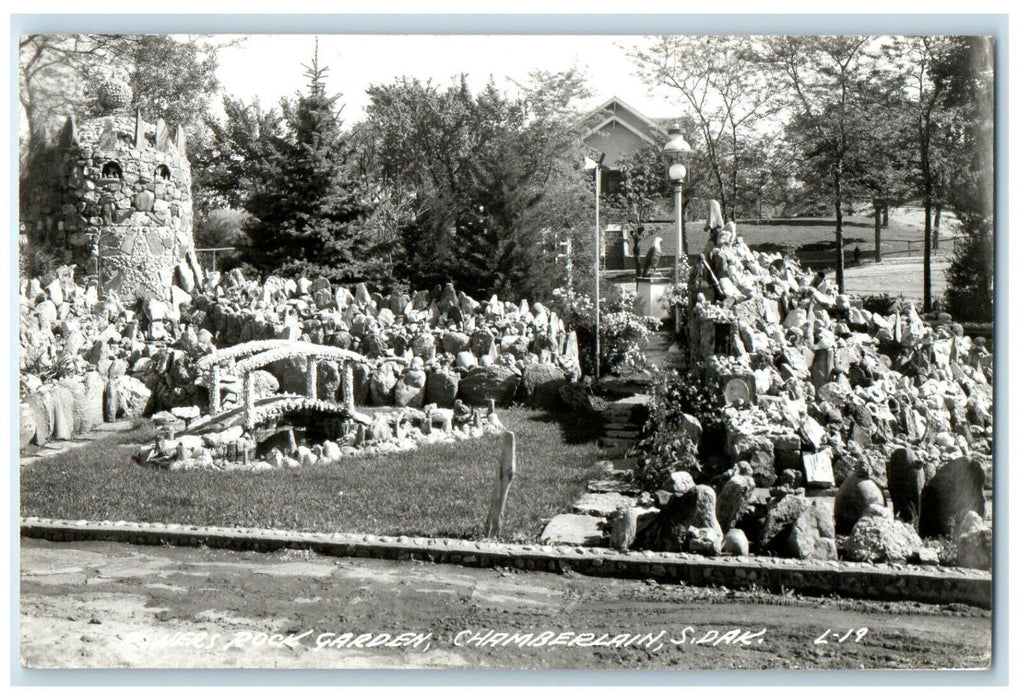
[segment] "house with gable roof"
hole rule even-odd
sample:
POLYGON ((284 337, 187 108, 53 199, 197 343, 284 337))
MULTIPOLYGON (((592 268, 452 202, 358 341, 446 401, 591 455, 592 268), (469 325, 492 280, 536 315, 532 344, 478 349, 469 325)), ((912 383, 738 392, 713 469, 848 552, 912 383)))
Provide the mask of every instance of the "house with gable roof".
MULTIPOLYGON (((668 139, 667 125, 672 119, 654 119, 647 117, 614 95, 585 116, 583 143, 594 159, 604 153, 602 164, 602 192, 609 195, 618 190, 620 180, 619 163, 648 143, 663 148, 668 139)), ((610 214, 602 219, 602 250, 603 268, 607 273, 636 269, 631 239, 625 233, 625 221, 614 221, 610 214)), ((662 236, 662 254, 658 265, 659 269, 672 269, 675 256, 675 236, 670 202, 663 201, 662 208, 668 218, 652 221, 648 226, 651 230, 645 234, 645 244, 641 246, 640 255, 645 255, 651 238, 656 234, 662 236)))

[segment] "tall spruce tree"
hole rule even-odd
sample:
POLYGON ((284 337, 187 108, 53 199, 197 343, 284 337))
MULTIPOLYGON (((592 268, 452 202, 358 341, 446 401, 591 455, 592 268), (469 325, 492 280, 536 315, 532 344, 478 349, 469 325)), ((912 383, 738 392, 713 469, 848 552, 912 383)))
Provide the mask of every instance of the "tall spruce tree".
POLYGON ((256 164, 250 193, 244 205, 251 218, 245 228, 250 243, 243 250, 243 259, 264 274, 273 273, 289 275, 324 276, 335 282, 380 281, 388 278, 387 264, 374 248, 370 237, 362 226, 366 214, 357 181, 348 164, 350 149, 341 127, 339 95, 328 96, 325 87, 326 67, 319 67, 317 44, 311 66, 305 66, 308 88, 295 102, 283 101, 282 108, 286 128, 284 136, 272 138, 268 156, 256 164))

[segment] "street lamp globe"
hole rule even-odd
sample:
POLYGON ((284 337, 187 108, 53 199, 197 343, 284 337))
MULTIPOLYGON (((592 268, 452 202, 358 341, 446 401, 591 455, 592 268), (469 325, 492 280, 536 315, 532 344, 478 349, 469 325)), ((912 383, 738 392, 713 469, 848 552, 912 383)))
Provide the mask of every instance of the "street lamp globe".
POLYGON ((680 163, 674 163, 669 167, 668 174, 670 181, 679 183, 685 179, 687 171, 685 166, 680 163))
POLYGON ((669 139, 662 150, 669 160, 668 176, 673 185, 674 193, 675 229, 674 282, 678 287, 680 283, 680 257, 685 255, 684 250, 682 215, 682 188, 687 172, 684 162, 692 149, 680 132, 678 125, 674 124, 668 131, 669 139))
POLYGON ((664 151, 671 161, 675 162, 679 162, 692 152, 692 148, 686 141, 680 132, 678 125, 674 125, 668 130, 669 140, 664 147, 664 151))

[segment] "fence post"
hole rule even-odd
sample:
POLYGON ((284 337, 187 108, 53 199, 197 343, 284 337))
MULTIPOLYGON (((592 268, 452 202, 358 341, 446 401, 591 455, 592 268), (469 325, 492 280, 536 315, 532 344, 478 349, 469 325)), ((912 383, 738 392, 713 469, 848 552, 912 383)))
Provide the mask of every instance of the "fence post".
POLYGON ((515 473, 515 434, 507 430, 503 435, 502 450, 494 490, 486 523, 484 536, 490 538, 497 538, 500 534, 507 496, 510 485, 515 473))

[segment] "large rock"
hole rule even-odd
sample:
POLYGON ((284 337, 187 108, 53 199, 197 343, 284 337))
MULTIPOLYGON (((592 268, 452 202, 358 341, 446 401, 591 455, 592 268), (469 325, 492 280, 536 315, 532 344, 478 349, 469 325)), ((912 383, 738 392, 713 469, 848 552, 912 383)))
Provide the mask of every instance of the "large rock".
POLYGON ((276 377, 268 371, 259 369, 251 372, 251 377, 254 395, 256 399, 269 397, 279 393, 280 384, 276 377))
POLYGON ((951 534, 954 520, 969 511, 973 511, 982 517, 985 513, 985 501, 983 491, 985 477, 982 467, 977 460, 966 457, 960 457, 944 464, 923 488, 921 499, 920 522, 919 530, 922 537, 937 537, 951 534))
POLYGON ((850 561, 878 563, 883 562, 903 563, 912 558, 918 553, 923 544, 920 538, 910 525, 891 518, 876 514, 863 516, 855 524, 849 537, 846 541, 844 550, 845 558, 850 561))
POLYGON ((835 485, 835 478, 832 463, 832 454, 830 448, 825 448, 815 453, 803 452, 802 457, 803 470, 806 484, 811 487, 822 488, 828 488, 835 485))
POLYGON ((698 446, 703 432, 703 428, 698 418, 690 414, 680 413, 677 419, 677 432, 682 435, 690 439, 694 446, 698 446))
POLYGON ((915 454, 909 447, 901 447, 894 451, 887 462, 886 469, 887 481, 895 516, 904 521, 916 526, 919 518, 922 491, 925 483, 925 475, 923 463, 917 459, 915 454))
POLYGON ((847 535, 852 532, 857 522, 864 514, 872 504, 883 506, 885 502, 884 495, 876 483, 867 477, 854 473, 845 480, 835 496, 834 513, 836 533, 840 535, 847 535))
POLYGON ((355 405, 363 406, 368 403, 370 396, 370 384, 371 370, 368 365, 361 363, 352 363, 353 387, 353 394, 355 405))
POLYGON ((520 377, 511 369, 504 366, 492 365, 487 367, 476 367, 469 371, 467 375, 462 378, 459 385, 459 397, 466 403, 472 405, 487 405, 489 400, 495 400, 496 404, 504 405, 509 403, 515 396, 520 377))
POLYGON ((455 365, 459 368, 467 370, 472 368, 478 365, 478 360, 472 352, 465 350, 456 354, 455 365))
POLYGON ((41 446, 46 444, 51 437, 54 417, 53 418, 52 402, 48 402, 43 392, 36 392, 29 395, 26 400, 29 408, 33 416, 33 421, 36 427, 34 434, 34 443, 41 446))
POLYGON ((60 384, 52 386, 49 390, 53 400, 54 408, 54 420, 52 438, 58 440, 71 440, 74 435, 74 396, 72 391, 66 386, 60 384))
POLYGON ((540 544, 555 545, 568 545, 597 546, 603 544, 606 538, 602 528, 605 520, 595 516, 575 514, 561 514, 555 516, 544 529, 539 538, 540 544))
POLYGON ((436 368, 428 371, 425 388, 425 404, 433 403, 441 407, 452 407, 457 395, 459 386, 459 375, 453 370, 446 368, 436 368))
POLYGON ((339 391, 342 381, 339 366, 335 361, 327 360, 321 360, 317 363, 316 384, 316 390, 317 398, 335 403, 339 398, 339 391))
POLYGON ((738 474, 729 479, 718 494, 716 509, 716 517, 723 531, 729 531, 736 522, 742 509, 754 493, 755 485, 753 478, 738 474))
POLYGON ((35 419, 35 415, 31 405, 26 402, 20 402, 19 407, 19 446, 22 448, 30 443, 35 436, 37 427, 35 419))
POLYGON ((442 337, 442 346, 444 351, 455 356, 459 353, 470 349, 470 337, 460 332, 453 331, 445 333, 442 337))
POLYGON ((786 544, 786 553, 794 558, 833 560, 837 558, 833 512, 826 502, 815 499, 809 507, 800 514, 794 523, 786 544))
POLYGON ((760 546, 763 551, 776 554, 781 554, 788 550, 786 546, 793 527, 800 515, 810 507, 810 502, 805 496, 797 494, 788 494, 770 505, 765 518, 764 525, 759 537, 760 546))
POLYGON ((982 517, 973 511, 969 511, 959 520, 956 536, 956 565, 963 567, 990 570, 993 559, 993 531, 985 525, 982 517))
POLYGON ((494 351, 495 343, 495 339, 493 335, 486 330, 478 330, 470 338, 471 351, 475 357, 480 357, 484 355, 489 355, 494 351))
POLYGON ((747 556, 749 553, 749 542, 747 536, 741 529, 734 528, 727 531, 723 539, 721 550, 722 553, 737 556, 747 556))
POLYGON ((58 315, 56 306, 51 300, 47 299, 39 303, 35 308, 35 313, 38 319, 40 326, 44 331, 49 330, 52 325, 57 321, 58 315))
POLYGON ((720 553, 723 535, 715 514, 716 500, 714 491, 707 485, 698 485, 685 493, 671 498, 662 511, 658 518, 639 535, 637 548, 651 549, 661 551, 695 551, 702 554, 714 555, 720 553))
POLYGON ((675 495, 682 495, 693 489, 696 485, 692 475, 688 472, 680 470, 671 472, 666 480, 665 487, 675 495))
POLYGON ((393 364, 388 362, 382 364, 373 371, 370 376, 370 396, 372 404, 378 406, 391 405, 392 401, 393 391, 398 380, 395 369, 393 364))
POLYGON ((99 372, 89 372, 79 380, 66 380, 62 382, 71 392, 73 396, 74 431, 76 435, 91 431, 95 426, 103 422, 103 393, 106 385, 99 372))
POLYGON ((534 363, 525 367, 522 375, 521 384, 524 400, 532 407, 548 410, 553 410, 558 408, 562 405, 559 390, 568 383, 566 377, 562 370, 552 364, 546 363, 534 363))
POLYGON ((411 344, 412 352, 416 357, 420 357, 426 361, 431 360, 435 355, 436 349, 434 336, 429 332, 423 332, 414 337, 411 344))
POLYGON ((141 417, 145 412, 151 397, 151 392, 144 383, 133 377, 126 375, 120 375, 110 380, 106 389, 107 395, 115 396, 116 418, 132 418, 141 417))
POLYGON ((395 385, 393 391, 394 405, 402 407, 420 408, 423 404, 425 396, 426 374, 423 369, 407 368, 395 385))

